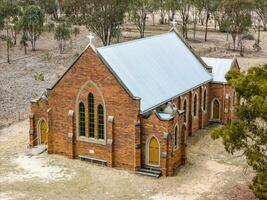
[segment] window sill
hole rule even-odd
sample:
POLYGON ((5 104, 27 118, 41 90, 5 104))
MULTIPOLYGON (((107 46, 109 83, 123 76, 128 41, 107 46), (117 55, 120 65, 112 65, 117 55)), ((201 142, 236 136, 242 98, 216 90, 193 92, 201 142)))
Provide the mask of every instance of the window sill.
POLYGON ((106 140, 101 139, 89 138, 84 136, 80 136, 76 139, 79 141, 91 143, 97 144, 106 145, 106 140))

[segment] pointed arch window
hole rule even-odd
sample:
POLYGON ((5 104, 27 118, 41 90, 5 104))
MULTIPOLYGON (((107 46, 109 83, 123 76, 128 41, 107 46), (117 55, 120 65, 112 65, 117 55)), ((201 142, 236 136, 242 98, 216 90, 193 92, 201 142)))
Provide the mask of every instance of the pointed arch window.
POLYGON ((196 117, 197 115, 197 108, 198 104, 197 106, 198 97, 197 99, 197 94, 194 95, 193 109, 193 116, 196 117))
POLYGON ((79 107, 79 132, 80 136, 85 136, 85 106, 83 102, 80 102, 79 107))
POLYGON ((100 104, 97 109, 98 109, 98 139, 100 139, 104 140, 104 110, 102 105, 100 104))
POLYGON ((187 99, 184 99, 184 103, 183 107, 184 111, 184 122, 187 122, 187 99))
POLYGON ((91 93, 89 93, 88 98, 88 111, 89 121, 88 119, 89 127, 88 125, 89 129, 89 136, 90 138, 94 138, 94 132, 95 128, 94 121, 94 95, 91 93))
POLYGON ((207 89, 204 90, 203 99, 203 111, 206 111, 207 109, 207 89))

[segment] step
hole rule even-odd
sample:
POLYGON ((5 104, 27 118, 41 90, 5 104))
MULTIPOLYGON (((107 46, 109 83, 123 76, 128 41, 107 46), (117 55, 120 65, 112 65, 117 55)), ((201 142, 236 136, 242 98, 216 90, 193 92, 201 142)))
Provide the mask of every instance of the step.
POLYGON ((158 175, 161 175, 161 171, 148 169, 144 168, 142 168, 138 171, 149 173, 150 173, 158 175))
POLYGON ((28 156, 35 156, 41 154, 47 150, 47 146, 45 145, 38 145, 36 146, 35 146, 31 148, 28 149, 26 153, 28 156))
POLYGON ((136 171, 136 174, 138 174, 147 176, 155 178, 159 178, 160 176, 160 175, 152 173, 145 172, 141 171, 136 171))
POLYGON ((146 169, 156 171, 161 172, 161 168, 159 167, 155 167, 146 165, 142 165, 141 168, 142 169, 146 169))

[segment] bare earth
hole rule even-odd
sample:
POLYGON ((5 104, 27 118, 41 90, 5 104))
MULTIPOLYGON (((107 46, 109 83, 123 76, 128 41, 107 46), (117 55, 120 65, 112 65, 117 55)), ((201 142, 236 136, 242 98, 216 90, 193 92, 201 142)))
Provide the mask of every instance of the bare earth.
POLYGON ((254 200, 256 199, 248 187, 253 175, 252 171, 248 168, 243 158, 228 155, 225 151, 220 141, 211 141, 209 134, 212 126, 198 132, 194 136, 189 138, 188 159, 187 164, 179 169, 174 177, 156 179, 147 177, 140 176, 128 171, 99 166, 82 161, 69 159, 63 156, 42 154, 37 156, 29 157, 25 155, 25 150, 28 139, 28 121, 26 120, 12 125, 0 130, 0 200, 26 199, 31 200, 55 199, 59 200, 66 199, 87 199, 85 200, 96 199, 102 200, 109 199, 127 199, 137 200, 141 199, 156 200, 233 200, 237 199, 246 200, 254 200))

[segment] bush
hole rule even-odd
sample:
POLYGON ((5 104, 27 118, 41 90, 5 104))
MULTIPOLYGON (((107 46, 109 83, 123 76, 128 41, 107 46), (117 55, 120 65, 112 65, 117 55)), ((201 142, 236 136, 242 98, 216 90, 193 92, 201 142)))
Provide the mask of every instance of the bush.
POLYGON ((80 32, 80 31, 79 27, 74 27, 73 29, 73 33, 76 38, 77 36, 80 32))
POLYGON ((56 25, 52 22, 50 22, 47 24, 47 28, 48 32, 50 32, 54 30, 55 26, 56 25))
POLYGON ((39 74, 37 73, 33 76, 34 80, 39 81, 44 81, 44 74, 42 73, 39 74))

